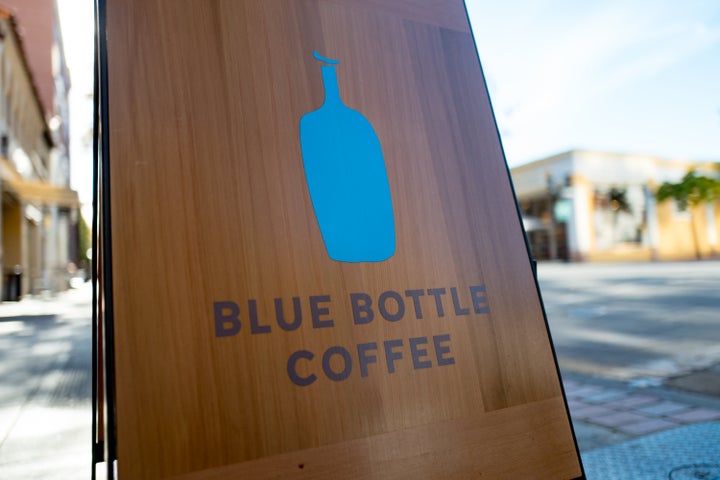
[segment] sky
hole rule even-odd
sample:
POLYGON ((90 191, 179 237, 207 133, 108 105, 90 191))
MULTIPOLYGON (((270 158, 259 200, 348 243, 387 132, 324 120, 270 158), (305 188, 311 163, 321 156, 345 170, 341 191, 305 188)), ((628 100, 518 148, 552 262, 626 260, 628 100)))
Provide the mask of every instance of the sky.
POLYGON ((94 21, 93 0, 57 0, 64 50, 71 77, 71 88, 69 97, 70 109, 70 147, 71 169, 71 187, 77 191, 83 207, 83 216, 87 219, 92 218, 91 204, 92 200, 92 137, 88 140, 88 132, 91 132, 93 124, 93 81, 94 69, 93 65, 94 21))
POLYGON ((593 149, 691 159, 720 161, 720 0, 535 0, 517 1, 467 0, 467 6, 508 163, 514 166, 574 148, 593 149))
MULTIPOLYGON (((645 154, 693 160, 720 161, 720 0, 466 0, 467 8, 508 163, 512 167, 574 148, 645 154)), ((82 138, 92 126, 92 86, 93 0, 58 0, 66 54, 71 72, 71 131, 72 183, 83 202, 91 202, 91 149, 82 143, 82 138)))

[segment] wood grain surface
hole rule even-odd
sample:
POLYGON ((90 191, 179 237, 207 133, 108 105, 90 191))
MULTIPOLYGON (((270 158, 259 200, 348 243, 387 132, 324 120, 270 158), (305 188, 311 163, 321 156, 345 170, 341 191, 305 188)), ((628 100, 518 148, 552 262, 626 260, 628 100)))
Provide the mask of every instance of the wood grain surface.
POLYGON ((575 459, 576 452, 564 442, 565 429, 560 399, 555 399, 512 407, 473 418, 447 421, 306 450, 302 450, 237 464, 174 477, 173 480, 276 479, 356 479, 379 478, 390 480, 409 479, 423 479, 490 478, 494 480, 544 478, 548 479, 565 478, 575 459), (555 451, 551 460, 546 456, 548 451, 555 451), (503 436, 496 437, 497 431, 503 431, 503 436))
MULTIPOLYGON (((452 471, 454 478, 577 478, 581 473, 546 326, 485 85, 462 1, 241 0, 107 0, 110 160, 119 474, 121 479, 196 478, 289 478, 287 467, 299 478, 442 478, 429 472, 452 471), (344 263, 331 260, 326 253, 306 184, 298 131, 301 116, 321 106, 324 93, 315 51, 341 62, 336 68, 343 101, 371 121, 381 142, 393 200, 397 245, 396 255, 384 262, 344 263), (323 374, 322 356, 331 346, 346 349, 354 360, 348 377, 336 382, 323 374), (242 328, 235 336, 216 336, 214 302, 236 303, 242 328), (376 310, 373 322, 355 325, 349 293, 369 294, 376 310), (404 299, 405 313, 399 320, 386 321, 377 310, 383 292, 396 292, 404 299), (303 323, 295 330, 282 330, 275 319, 277 298, 291 319, 294 298, 299 298, 303 323), (287 374, 288 357, 301 350, 315 354, 296 363, 299 376, 318 376, 310 386, 295 385, 287 374), (362 376, 357 345, 375 342, 374 359, 362 376), (471 286, 484 286, 488 313, 474 313, 471 286), (411 338, 425 349, 430 368, 415 368, 411 338), (390 374, 384 341, 402 355, 390 374), (422 291, 420 319, 409 291, 422 291), (255 308, 259 327, 268 333, 253 333, 250 318, 255 308), (294 465, 307 454, 306 472, 294 465)), ((344 370, 337 354, 329 365, 336 372, 344 370)))

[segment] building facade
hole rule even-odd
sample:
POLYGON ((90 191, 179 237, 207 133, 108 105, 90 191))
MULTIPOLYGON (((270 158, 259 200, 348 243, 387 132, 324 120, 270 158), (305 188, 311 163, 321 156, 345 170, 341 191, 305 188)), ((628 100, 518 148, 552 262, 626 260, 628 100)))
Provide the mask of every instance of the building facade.
POLYGON ((69 188, 68 111, 67 93, 70 86, 68 73, 65 64, 54 1, 22 0, 20 9, 0 7, 0 186, 2 193, 2 237, 0 241, 3 268, 2 285, 2 300, 15 300, 26 294, 66 289, 68 284, 68 267, 76 258, 77 224, 79 204, 77 194, 69 188), (22 18, 29 19, 27 28, 23 27, 22 18), (31 56, 28 51, 37 52, 31 56))
POLYGON ((632 154, 622 154, 582 150, 573 150, 513 168, 511 172, 526 231, 534 258, 579 261, 633 261, 672 260, 715 257, 718 253, 718 239, 720 235, 720 201, 703 204, 682 211, 672 199, 658 204, 654 194, 663 182, 678 182, 691 169, 708 176, 718 176, 716 164, 632 154))

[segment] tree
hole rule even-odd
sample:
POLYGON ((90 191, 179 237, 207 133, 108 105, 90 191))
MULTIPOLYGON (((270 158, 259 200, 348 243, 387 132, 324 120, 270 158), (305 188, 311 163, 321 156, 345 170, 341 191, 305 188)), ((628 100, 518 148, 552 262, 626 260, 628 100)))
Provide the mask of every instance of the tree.
POLYGON ((655 195, 659 203, 672 198, 676 203, 680 211, 686 211, 690 206, 691 226, 696 257, 699 260, 701 257, 695 224, 695 217, 692 207, 705 203, 713 202, 715 199, 720 198, 720 181, 715 179, 697 174, 694 170, 690 170, 679 183, 674 183, 664 182, 659 188, 655 195))
POLYGON ((77 226, 78 232, 77 257, 81 263, 81 267, 89 271, 89 262, 88 253, 91 243, 91 231, 81 213, 78 217, 78 222, 77 226))
POLYGON ((610 201, 610 207, 612 211, 616 212, 620 211, 624 212, 631 213, 632 211, 631 207, 626 197, 627 192, 626 189, 622 189, 614 187, 609 190, 608 197, 610 201))
POLYGON ((627 199, 627 189, 612 187, 608 193, 609 206, 612 212, 613 223, 612 226, 612 234, 613 242, 617 242, 621 240, 618 237, 618 226, 619 216, 621 212, 632 213, 632 209, 627 199))

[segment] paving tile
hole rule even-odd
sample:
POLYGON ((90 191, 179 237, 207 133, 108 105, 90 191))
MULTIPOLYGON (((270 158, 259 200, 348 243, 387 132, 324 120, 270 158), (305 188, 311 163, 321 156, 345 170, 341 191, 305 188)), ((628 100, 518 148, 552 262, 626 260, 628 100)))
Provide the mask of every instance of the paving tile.
POLYGON ((619 443, 624 441, 633 439, 634 435, 630 435, 617 431, 608 429, 608 428, 583 421, 574 421, 573 426, 580 451, 584 452, 603 447, 619 443))
POLYGON ((720 419, 720 410, 701 408, 693 408, 688 411, 667 416, 668 419, 680 421, 686 423, 702 422, 716 420, 720 419))
POLYGON ((618 413, 614 411, 604 407, 595 405, 596 406, 590 406, 574 410, 571 410, 571 417, 574 419, 590 419, 596 417, 605 416, 616 413, 618 413))
POLYGON ((562 382, 564 387, 566 390, 571 389, 576 389, 583 385, 576 381, 572 380, 563 380, 562 382))
POLYGON ((662 401, 662 402, 633 409, 636 410, 634 411, 653 416, 661 416, 680 413, 693 408, 686 404, 667 401, 662 401))
POLYGON ((618 425, 617 429, 625 433, 633 435, 643 435, 681 426, 682 424, 659 418, 655 418, 635 423, 630 423, 622 425, 618 425))
POLYGON ((595 404, 608 402, 620 399, 625 397, 628 395, 626 391, 611 389, 607 389, 600 392, 593 394, 584 396, 583 400, 589 403, 593 403, 595 404))
POLYGON ((580 400, 574 399, 568 399, 567 403, 570 410, 576 410, 581 408, 585 408, 591 406, 591 405, 580 400))
POLYGON ((622 410, 636 409, 639 407, 643 407, 659 403, 661 399, 655 396, 635 394, 637 395, 631 395, 624 398, 609 402, 605 406, 611 408, 624 409, 622 410))
POLYGON ((640 414, 629 412, 620 412, 609 415, 601 416, 595 416, 589 419, 588 420, 598 424, 610 427, 618 427, 622 425, 647 421, 649 417, 640 414))
POLYGON ((581 398, 595 394, 599 393, 605 389, 595 386, 585 385, 578 388, 571 389, 565 392, 569 398, 581 398))

